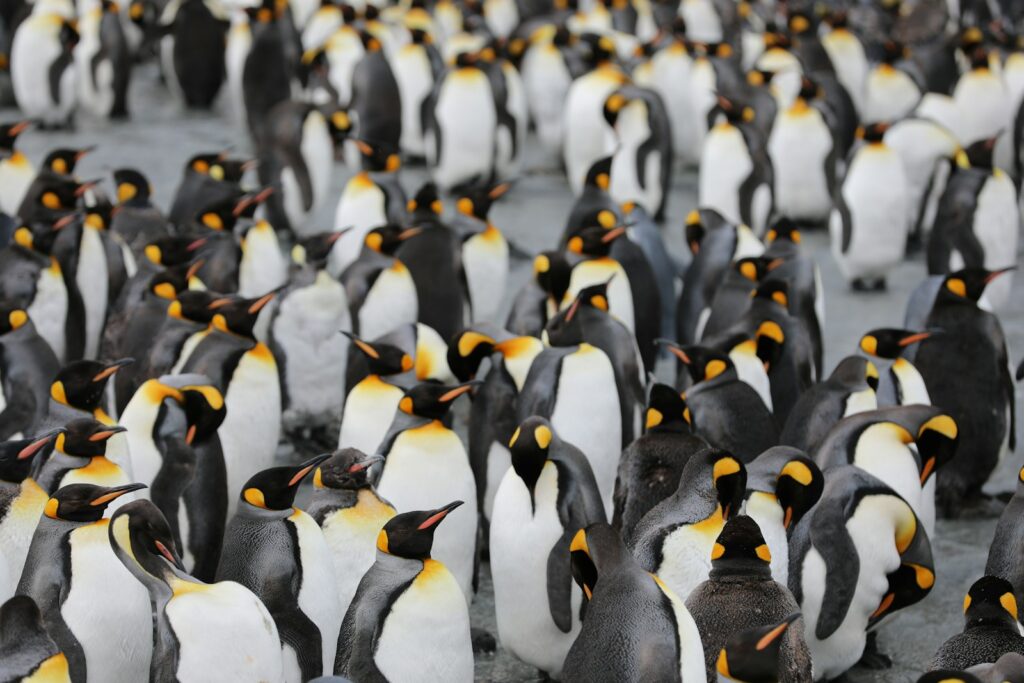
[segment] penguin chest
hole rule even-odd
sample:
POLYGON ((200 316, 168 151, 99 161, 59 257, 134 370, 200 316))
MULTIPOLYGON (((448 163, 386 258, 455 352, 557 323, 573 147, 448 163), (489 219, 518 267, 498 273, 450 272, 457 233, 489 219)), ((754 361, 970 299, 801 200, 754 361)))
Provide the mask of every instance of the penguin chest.
POLYGON ((691 109, 688 95, 692 60, 680 44, 674 43, 655 54, 651 61, 652 69, 652 87, 662 96, 671 124, 674 151, 690 162, 698 160, 700 152, 696 128, 691 124, 694 114, 691 109))
POLYGON ((344 398, 344 387, 350 341, 339 332, 351 330, 351 322, 344 288, 323 270, 311 286, 295 290, 282 301, 272 327, 275 345, 285 359, 283 364, 288 401, 286 420, 315 418, 326 423, 340 415, 344 398))
POLYGON ((878 407, 875 391, 869 388, 858 392, 853 392, 847 396, 844 408, 843 418, 859 413, 874 410, 878 407))
POLYGON ((866 84, 867 95, 863 120, 868 121, 886 121, 899 119, 910 113, 918 103, 921 93, 916 84, 906 73, 883 63, 869 73, 866 84))
MULTIPOLYGON (((84 467, 68 470, 60 481, 60 486, 82 483, 108 487, 118 486, 131 483, 123 470, 104 457, 93 457, 84 467)), ((113 509, 116 505, 116 501, 109 506, 113 509)), ((128 494, 119 499, 128 498, 132 494, 128 494)))
POLYGON ((492 517, 492 513, 495 497, 502 480, 511 466, 511 455, 507 447, 497 439, 490 444, 487 454, 486 475, 486 487, 483 502, 484 507, 483 514, 489 521, 492 517))
POLYGON ((363 172, 353 177, 346 185, 336 210, 334 227, 336 231, 351 228, 335 242, 329 257, 330 271, 332 275, 337 276, 353 261, 358 257, 367 233, 373 228, 387 223, 386 196, 383 190, 363 172))
POLYGON ((108 267, 104 245, 99 231, 86 225, 83 229, 79 250, 79 258, 75 276, 76 282, 84 303, 86 330, 85 358, 92 359, 97 357, 100 340, 106 319, 108 295, 108 267))
POLYGON ((677 596, 688 596, 697 585, 707 579, 711 566, 711 555, 714 544, 724 525, 722 511, 719 506, 709 518, 690 524, 684 524, 668 532, 662 542, 661 554, 662 560, 656 574, 677 596))
POLYGON ((723 30, 717 10, 711 0, 684 0, 679 6, 679 15, 685 20, 687 28, 687 36, 694 40, 714 43, 719 42, 723 39, 723 30))
POLYGON ((910 446, 904 445, 895 432, 895 426, 888 423, 880 423, 867 428, 858 439, 853 456, 853 464, 876 476, 895 491, 920 515, 921 508, 922 488, 919 469, 910 446))
POLYGON ((538 135, 545 147, 552 147, 556 150, 561 148, 563 128, 563 117, 565 101, 572 79, 561 53, 555 45, 549 43, 531 48, 526 54, 522 67, 522 76, 530 110, 537 127, 538 135))
POLYGON ((241 243, 242 254, 239 266, 239 294, 248 297, 260 296, 283 285, 287 280, 288 264, 284 257, 275 231, 267 222, 261 221, 250 229, 241 243))
POLYGON ((397 260, 389 267, 381 270, 371 287, 358 311, 359 327, 359 336, 365 339, 375 339, 396 329, 401 326, 416 322, 418 315, 418 300, 414 281, 407 267, 397 260))
MULTIPOLYGON (((60 21, 56 16, 48 13, 33 13, 18 26, 11 47, 11 78, 16 100, 26 116, 32 117, 47 114, 61 102, 54 102, 51 95, 49 71, 64 51, 59 41, 60 21)), ((73 73, 73 69, 68 68, 65 73, 73 73)), ((51 117, 43 117, 47 121, 51 121, 51 117)))
POLYGON ((606 354, 595 347, 583 343, 577 352, 563 358, 558 379, 554 406, 550 419, 556 431, 565 440, 579 447, 590 462, 609 516, 611 512, 611 502, 621 449, 622 419, 613 368, 606 354))
POLYGON ((434 117, 441 140, 435 139, 433 131, 426 131, 427 139, 426 149, 428 160, 435 166, 433 174, 435 180, 444 190, 465 181, 488 178, 493 162, 497 114, 490 83, 482 71, 475 69, 461 69, 452 73, 444 81, 435 104, 434 117))
POLYGON ((309 514, 297 509, 286 521, 294 526, 298 545, 299 562, 302 568, 302 576, 297 599, 299 608, 320 630, 324 673, 328 675, 333 669, 337 640, 343 616, 339 600, 331 551, 320 528, 309 514))
POLYGON ((770 566, 773 579, 783 585, 788 585, 788 540, 785 525, 785 514, 776 496, 767 492, 753 491, 746 501, 744 513, 752 518, 758 525, 771 553, 771 561, 770 566))
POLYGON ((454 577, 442 563, 435 560, 426 560, 422 571, 394 602, 384 621, 374 654, 374 661, 386 679, 395 683, 430 681, 468 682, 473 680, 473 658, 466 601, 454 577))
POLYGON ((5 566, 0 568, 0 577, 6 577, 6 581, 0 585, 0 596, 6 600, 14 594, 26 560, 33 535, 48 498, 47 494, 30 478, 22 482, 19 493, 11 502, 9 507, 0 522, 0 560, 5 566))
POLYGON ((70 535, 71 579, 67 596, 60 608, 62 618, 83 648, 89 679, 99 681, 122 681, 126 683, 148 679, 151 655, 153 632, 149 593, 130 573, 113 552, 108 536, 108 519, 73 530, 70 535))
POLYGON ((51 266, 41 271, 36 283, 36 294, 27 311, 41 337, 50 345, 58 359, 62 361, 65 355, 65 340, 68 305, 67 287, 60 269, 55 260, 52 260, 51 266))
POLYGON ((16 214, 28 188, 35 178, 35 170, 27 158, 21 153, 16 151, 10 158, 0 161, 0 210, 12 216, 16 214))
POLYGON ((648 151, 644 157, 640 156, 640 148, 652 138, 648 108, 644 102, 637 100, 627 105, 620 113, 615 129, 619 145, 613 156, 611 175, 610 193, 616 202, 639 201, 651 214, 657 211, 664 189, 660 184, 661 153, 656 149, 648 151))
POLYGON ((863 46, 857 38, 850 32, 844 29, 838 29, 828 32, 822 39, 822 45, 834 66, 838 80, 846 88, 859 112, 863 107, 865 82, 869 66, 863 46))
POLYGON ((615 70, 599 68, 573 82, 568 92, 565 109, 565 138, 564 155, 570 181, 576 194, 581 190, 590 166, 599 158, 608 152, 606 136, 612 131, 603 116, 603 105, 608 96, 622 84, 622 75, 615 70))
POLYGON ((580 262, 571 272, 568 292, 563 300, 562 309, 568 308, 579 292, 589 286, 609 282, 607 291, 609 307, 608 311, 628 329, 633 332, 635 328, 634 305, 629 278, 626 272, 618 262, 610 258, 598 258, 580 262))
MULTIPOLYGON (((993 270, 1014 265, 1016 261, 1019 218, 1015 202, 1015 194, 1012 182, 1007 174, 997 169, 987 180, 978 196, 972 228, 984 251, 984 267, 993 270)), ((1004 307, 1009 298, 1014 276, 1009 272, 992 281, 985 289, 985 297, 996 310, 1004 307)))
POLYGON ((582 594, 575 585, 569 586, 572 593, 570 612, 572 626, 567 634, 557 627, 551 617, 547 568, 550 552, 564 532, 556 507, 559 483, 557 467, 548 461, 536 483, 532 505, 529 491, 520 477, 512 469, 508 470, 497 493, 490 531, 490 545, 492 576, 494 584, 498 634, 504 646, 521 659, 552 674, 558 674, 566 655, 580 628, 579 611, 582 594))
MULTIPOLYGON (((334 147, 327 124, 322 114, 317 111, 313 111, 306 118, 303 124, 300 152, 305 163, 313 193, 313 205, 302 207, 306 210, 297 218, 305 219, 305 211, 311 211, 328 192, 333 164, 333 151, 334 147)), ((297 224, 301 224, 302 220, 293 221, 293 227, 297 224)))
POLYGON ((777 120, 769 137, 768 150, 773 163, 775 175, 775 197, 777 209, 797 219, 824 220, 833 205, 825 172, 826 159, 833 149, 832 136, 826 124, 817 110, 798 103, 781 115, 777 120))
POLYGON ((771 384, 762 360, 755 355, 737 347, 730 351, 729 356, 733 362, 739 379, 754 388, 769 411, 773 411, 773 404, 771 396, 771 384))
POLYGON ((82 13, 78 28, 80 39, 74 50, 74 55, 78 73, 79 91, 83 102, 95 115, 103 117, 108 115, 113 104, 113 66, 109 58, 101 54, 100 24, 102 16, 99 7, 82 13))
POLYGON ((894 377, 900 405, 907 405, 918 404, 931 405, 930 397, 923 379, 919 372, 910 362, 903 358, 896 358, 891 368, 891 372, 894 377))
POLYGON ((395 510, 381 500, 370 489, 363 489, 358 492, 356 505, 334 511, 325 517, 322 528, 324 537, 330 550, 334 569, 334 578, 342 615, 346 612, 355 594, 359 582, 367 570, 373 565, 376 555, 376 538, 386 522, 395 515, 395 510))
POLYGON ((699 176, 699 205, 716 209, 729 220, 736 223, 743 222, 740 204, 740 187, 750 176, 754 168, 745 139, 739 129, 727 123, 720 123, 713 128, 706 137, 701 157, 699 176))
POLYGON ((1000 133, 1012 119, 1008 94, 1001 76, 988 69, 970 70, 960 78, 954 90, 953 97, 961 113, 960 121, 961 129, 957 132, 960 139, 964 141, 973 141, 989 137, 1000 133))
POLYGON ((437 508, 454 500, 462 500, 466 503, 449 514, 435 533, 432 555, 445 564, 458 580, 467 597, 472 595, 471 583, 473 570, 477 521, 476 485, 465 449, 457 435, 436 421, 421 427, 406 430, 397 437, 388 453, 378 488, 380 495, 391 502, 398 510, 420 510, 437 508))
POLYGON ((393 71, 399 90, 402 107, 402 120, 401 145, 408 153, 420 156, 424 154, 423 132, 420 115, 422 103, 430 93, 434 83, 432 68, 426 52, 422 46, 412 44, 401 47, 395 58, 393 71))
POLYGON ((339 448, 349 447, 358 449, 366 453, 376 453, 390 426, 403 394, 401 389, 385 382, 375 375, 369 375, 352 389, 345 402, 339 441, 339 448))
POLYGON ((495 320, 504 298, 509 267, 509 251, 507 242, 499 231, 491 224, 483 232, 470 238, 462 246, 462 265, 465 273, 467 292, 474 322, 495 320))

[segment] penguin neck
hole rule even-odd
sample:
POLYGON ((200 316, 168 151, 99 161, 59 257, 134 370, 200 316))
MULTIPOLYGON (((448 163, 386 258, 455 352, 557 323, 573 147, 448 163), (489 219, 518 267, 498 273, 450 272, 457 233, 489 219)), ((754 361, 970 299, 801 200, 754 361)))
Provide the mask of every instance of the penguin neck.
POLYGON ((743 583, 771 581, 772 577, 769 564, 759 559, 735 558, 727 561, 721 561, 713 562, 709 575, 709 579, 724 583, 743 583))
POLYGON ((296 512, 298 508, 290 507, 283 509, 270 509, 257 507, 243 500, 238 507, 237 514, 240 518, 266 522, 286 519, 296 512))

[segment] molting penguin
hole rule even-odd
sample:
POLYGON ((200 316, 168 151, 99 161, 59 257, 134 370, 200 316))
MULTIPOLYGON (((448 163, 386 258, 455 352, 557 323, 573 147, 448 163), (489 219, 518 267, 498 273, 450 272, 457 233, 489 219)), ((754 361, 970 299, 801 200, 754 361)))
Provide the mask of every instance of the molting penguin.
POLYGON ((360 680, 377 677, 398 683, 429 679, 467 683, 473 679, 473 656, 467 603, 457 580, 444 563, 432 558, 433 537, 439 525, 462 501, 455 501, 437 509, 403 513, 390 519, 378 535, 376 560, 360 581, 356 594, 346 615, 339 638, 334 672, 360 680))
POLYGON ((365 236, 363 248, 358 257, 341 273, 339 280, 345 289, 351 318, 350 326, 354 333, 366 339, 376 339, 400 327, 417 321, 419 313, 419 304, 415 281, 408 268, 394 255, 405 241, 421 233, 422 228, 404 228, 394 223, 372 228, 365 236))
POLYGON ((701 640, 696 625, 678 595, 657 576, 646 571, 637 563, 615 531, 605 523, 597 523, 577 532, 570 545, 573 578, 587 597, 586 616, 580 633, 566 657, 561 680, 571 683, 599 680, 705 681, 701 640))
POLYGON ((880 328, 868 332, 859 340, 859 349, 866 355, 890 364, 884 379, 880 379, 876 390, 879 405, 908 405, 919 404, 930 405, 931 401, 922 377, 914 365, 903 354, 910 354, 911 346, 927 339, 933 334, 929 331, 921 332, 889 328, 880 328))
POLYGON ((747 629, 733 634, 727 641, 717 656, 715 667, 718 683, 752 683, 756 681, 763 683, 778 683, 780 675, 780 663, 781 651, 788 628, 800 617, 799 612, 789 616, 780 623, 747 629))
POLYGON ((612 525, 619 530, 627 543, 632 537, 633 529, 645 514, 676 490, 688 460, 706 455, 710 448, 704 440, 692 433, 685 414, 688 409, 685 402, 677 391, 665 384, 654 384, 650 390, 645 412, 645 431, 623 451, 619 463, 614 496, 615 507, 612 525))
POLYGON ((418 384, 405 392, 388 433, 376 451, 386 458, 378 484, 379 493, 398 509, 414 509, 428 507, 455 493, 468 502, 449 522, 436 540, 434 553, 451 571, 469 602, 475 590, 477 524, 476 485, 465 449, 458 435, 443 422, 455 400, 473 389, 477 381, 456 386, 447 386, 434 383, 418 384))
POLYGON ((43 449, 31 447, 34 442, 27 440, 10 440, 0 443, 0 545, 3 549, 0 559, 0 599, 5 600, 13 595, 22 572, 33 535, 48 498, 46 492, 42 490, 30 474, 35 464, 33 458, 43 449))
POLYGON ((0 398, 0 439, 9 439, 18 435, 26 435, 43 420, 48 410, 48 385, 59 369, 57 359, 46 341, 39 335, 25 310, 9 301, 0 301, 0 398))
POLYGON ((512 466, 505 474, 495 496, 490 529, 490 560, 494 585, 498 634, 504 647, 517 657, 554 677, 560 677, 564 660, 580 629, 582 593, 573 587, 569 547, 578 530, 605 520, 603 502, 590 466, 582 452, 558 438, 545 418, 531 417, 518 427, 509 443, 512 466))
POLYGON ((826 680, 842 674, 860 659, 868 642, 868 631, 883 618, 924 598, 934 585, 934 565, 928 537, 910 506, 884 483, 856 466, 837 466, 828 471, 821 499, 797 524, 790 541, 789 587, 803 611, 805 634, 817 676, 826 680))
POLYGON ((378 495, 370 480, 373 466, 383 461, 382 456, 366 456, 362 451, 352 448, 344 448, 336 451, 316 468, 313 475, 313 493, 307 512, 320 525, 331 554, 341 613, 346 613, 356 593, 359 581, 373 563, 376 555, 376 540, 381 529, 396 513, 393 507, 378 495))
POLYGON ((17 592, 32 598, 39 606, 46 629, 67 658, 72 682, 83 682, 87 680, 134 681, 147 678, 152 654, 150 601, 144 588, 132 580, 111 549, 108 537, 109 520, 103 518, 108 504, 127 493, 144 487, 138 483, 111 488, 86 484, 64 486, 49 499, 35 532, 17 592))
POLYGON ((404 392, 399 377, 413 370, 415 362, 412 356, 393 344, 380 341, 368 342, 350 334, 353 348, 365 357, 367 374, 354 382, 348 382, 348 392, 344 403, 338 444, 340 448, 351 448, 366 452, 375 452, 387 433, 404 392))
POLYGON ((109 544, 120 561, 147 590, 152 604, 144 631, 153 644, 152 678, 159 680, 202 678, 214 671, 220 675, 238 680, 283 680, 279 635, 273 619, 265 606, 252 592, 237 583, 228 581, 209 584, 199 581, 184 571, 166 520, 152 503, 142 500, 125 505, 114 514, 109 523, 109 544))
POLYGON ((963 632, 952 637, 939 647, 931 663, 932 669, 968 669, 977 665, 994 663, 1004 655, 1011 652, 1024 655, 1024 638, 1021 634, 1014 588, 1007 580, 991 576, 984 576, 973 583, 964 600, 964 612, 965 624, 963 632))
POLYGON ((0 607, 0 674, 5 680, 26 681, 36 678, 66 682, 70 680, 67 659, 46 631, 39 609, 34 600, 26 596, 18 596, 5 601, 0 607))
POLYGON ((74 11, 70 2, 60 0, 34 5, 30 15, 17 26, 10 49, 12 71, 11 76, 15 97, 21 110, 26 117, 39 122, 40 127, 62 128, 71 124, 77 104, 77 79, 73 53, 80 37, 73 21, 74 11))
MULTIPOLYGON (((700 632, 705 655, 705 663, 709 681, 714 677, 721 650, 734 635, 746 629, 773 625, 798 611, 798 605, 785 585, 775 582, 770 571, 771 552, 754 520, 746 516, 735 516, 728 521, 716 540, 711 554, 712 566, 708 580, 697 586, 686 599, 686 605, 700 632)), ((779 653, 778 680, 785 683, 811 680, 811 659, 800 627, 786 631, 779 653)))
POLYGON ((715 541, 728 519, 739 513, 745 492, 746 472, 739 460, 720 451, 712 451, 701 457, 691 458, 684 469, 676 492, 656 506, 642 518, 636 527, 629 545, 632 552, 642 567, 658 575, 676 595, 687 595, 708 576, 715 541))
POLYGON ((276 624, 280 638, 286 680, 306 680, 332 671, 342 617, 330 549, 319 526, 310 515, 293 506, 298 487, 304 478, 329 456, 321 455, 298 466, 269 468, 260 472, 248 480, 241 492, 238 510, 225 531, 224 546, 217 574, 218 581, 236 581, 254 592, 267 607, 276 624))

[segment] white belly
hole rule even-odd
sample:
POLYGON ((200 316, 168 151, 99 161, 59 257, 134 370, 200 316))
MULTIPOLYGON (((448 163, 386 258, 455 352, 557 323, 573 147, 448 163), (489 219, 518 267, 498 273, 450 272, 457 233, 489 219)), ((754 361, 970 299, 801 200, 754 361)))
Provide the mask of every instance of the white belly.
POLYGON ((297 509, 288 521, 295 526, 299 545, 302 570, 302 580, 298 597, 298 607, 317 627, 321 634, 323 669, 323 675, 330 675, 333 671, 338 635, 344 614, 341 610, 331 552, 320 528, 311 516, 297 509))
MULTIPOLYGON (((329 193, 334 159, 333 153, 334 147, 326 121, 319 112, 311 112, 304 121, 302 139, 300 150, 308 172, 313 192, 313 205, 310 210, 315 210, 329 193)), ((298 221, 292 220, 292 228, 299 231, 300 235, 312 234, 305 223, 306 214, 298 221)))
POLYGON ((902 358, 898 358, 893 362, 892 369, 894 371, 901 395, 900 400, 900 405, 911 405, 916 404, 931 405, 930 397, 923 379, 919 372, 910 362, 902 358))
POLYGON ((864 110, 865 84, 869 66, 863 46, 855 36, 845 29, 831 31, 822 38, 822 44, 835 68, 837 78, 850 95, 858 112, 864 110))
POLYGON ((30 478, 21 483, 21 492, 0 522, 0 578, 6 579, 0 585, 0 599, 5 601, 14 595, 22 572, 36 526, 49 496, 30 478))
POLYGON ((239 268, 239 295, 247 297, 258 297, 280 287, 288 281, 288 264, 283 255, 275 230, 266 223, 260 223, 250 229, 245 238, 239 268))
POLYGON ((395 513, 393 509, 382 503, 368 490, 358 492, 358 504, 353 507, 337 511, 324 518, 323 533, 331 553, 334 569, 334 577, 341 613, 345 614, 356 592, 359 582, 367 570, 373 565, 376 555, 376 540, 380 530, 395 513))
POLYGON ((570 86, 566 100, 565 117, 564 157, 569 181, 574 193, 578 194, 582 188, 589 168, 597 160, 606 154, 605 138, 611 130, 603 116, 603 106, 606 99, 620 84, 620 75, 615 71, 599 69, 578 79, 570 86))
POLYGON ((357 175, 346 184, 336 210, 334 227, 335 231, 347 228, 352 228, 336 241, 329 258, 329 271, 336 277, 353 261, 358 257, 367 233, 372 229, 386 223, 387 219, 384 192, 375 184, 357 175))
MULTIPOLYGON (((36 13, 31 15, 20 24, 14 35, 10 58, 12 83, 15 96, 20 108, 26 117, 42 119, 47 122, 58 123, 60 116, 54 109, 61 103, 53 102, 50 92, 49 68, 60 57, 61 49, 58 39, 59 23, 54 15, 36 13)), ((69 68, 66 73, 73 75, 73 68, 69 68)))
POLYGON ((892 428, 886 424, 869 426, 861 436, 854 458, 853 464, 875 476, 894 490, 909 504, 916 514, 920 516, 922 489, 918 467, 913 454, 909 447, 894 439, 887 432, 892 428))
POLYGON ((739 188, 752 173, 753 165, 746 143, 739 129, 729 124, 718 124, 705 138, 698 177, 699 181, 698 206, 715 209, 731 222, 742 223, 739 188))
POLYGON ((108 266, 102 238, 97 230, 88 226, 84 226, 79 251, 79 258, 76 274, 76 282, 81 293, 85 310, 86 336, 84 358, 95 359, 98 353, 99 345, 106 318, 108 295, 108 266))
MULTIPOLYGON (((1019 234, 1020 217, 1016 207, 1016 196, 1012 182, 1007 174, 999 172, 987 180, 978 197, 972 230, 984 249, 985 259, 984 265, 989 271, 1015 265, 1019 234)), ((999 310, 1005 307, 1009 299, 1014 276, 1011 272, 997 277, 985 290, 985 296, 995 309, 999 310)))
POLYGON ((614 274, 608 286, 608 294, 609 312, 627 328, 632 332, 635 330, 634 305, 628 276, 620 264, 609 259, 595 259, 578 263, 571 272, 569 288, 561 308, 565 309, 570 305, 580 291, 591 285, 604 284, 614 274))
POLYGON ((35 171, 30 162, 24 156, 20 154, 12 158, 0 161, 0 210, 12 216, 16 214, 28 188, 31 184, 35 177, 35 171))
POLYGON ((1006 128, 1011 119, 1009 97, 1002 79, 996 74, 988 70, 969 72, 961 77, 954 90, 953 97, 959 112, 960 130, 956 132, 965 145, 997 134, 1006 128))
POLYGON ((489 226, 486 231, 469 239, 463 244, 462 261, 467 283, 468 297, 471 304, 473 322, 495 321, 505 297, 509 265, 509 252, 508 243, 497 229, 489 226))
POLYGON ((779 116, 769 137, 768 150, 774 166, 776 210, 797 220, 802 219, 816 221, 824 220, 833 206, 825 173, 825 161, 833 146, 830 132, 818 112, 809 111, 801 114, 785 112, 779 116))
POLYGON ((377 453, 394 417, 399 402, 403 395, 402 390, 381 380, 374 375, 364 379, 351 390, 345 402, 339 438, 339 448, 355 448, 369 454, 377 453))
POLYGON ((877 67, 868 74, 866 85, 866 98, 863 121, 891 121, 900 119, 910 113, 920 100, 921 94, 913 80, 904 72, 897 70, 881 70, 877 67))
POLYGON ((711 554, 716 539, 724 526, 720 511, 711 521, 698 525, 683 526, 668 534, 663 541, 662 550, 662 563, 656 573, 681 599, 685 600, 696 586, 706 580, 711 567, 711 554))
MULTIPOLYGON (((428 141, 426 146, 428 161, 433 167, 431 175, 443 191, 477 177, 478 183, 489 177, 493 162, 497 116, 489 81, 483 73, 475 70, 468 73, 456 72, 445 79, 435 106, 434 115, 441 135, 440 148, 432 157, 431 148, 436 149, 437 143, 428 141)), ((432 139, 433 133, 428 131, 427 135, 432 139)))
POLYGON ((691 60, 681 45, 673 44, 654 55, 651 61, 652 69, 652 87, 662 96, 671 124, 674 151, 689 163, 698 161, 701 151, 699 140, 693 121, 693 113, 691 109, 688 96, 691 65, 691 60))
POLYGON ((769 411, 773 411, 773 403, 771 397, 771 385, 763 363, 756 355, 734 350, 729 355, 735 366, 738 378, 755 389, 769 411))
POLYGON ((536 126, 538 136, 545 150, 551 155, 559 155, 562 145, 564 108, 568 91, 572 81, 571 77, 559 50, 551 43, 530 48, 525 55, 521 70, 530 111, 536 126))
POLYGON ((68 307, 67 289, 58 266, 54 265, 41 271, 36 287, 36 295, 27 310, 29 316, 33 321, 39 334, 52 348, 59 361, 63 362, 66 353, 65 330, 68 307))
POLYGON ((718 13, 711 0, 684 0, 679 6, 679 14, 686 22, 688 38, 698 41, 712 43, 720 42, 723 38, 723 30, 718 13))
POLYGON ((636 201, 650 213, 657 213, 664 190, 661 186, 660 152, 654 150, 648 154, 644 166, 645 182, 641 184, 638 169, 638 152, 640 147, 651 138, 652 134, 649 123, 647 106, 640 100, 629 103, 620 113, 615 129, 618 140, 618 145, 614 152, 612 166, 610 192, 614 201, 621 203, 628 201, 636 201))
POLYGON ((485 518, 491 520, 495 496, 502 481, 511 466, 511 455, 507 447, 497 440, 490 445, 487 456, 486 479, 486 487, 483 501, 485 518))
POLYGON ((787 534, 784 524, 784 511, 775 496, 766 492, 756 491, 751 493, 745 504, 744 513, 750 517, 756 522, 769 549, 772 558, 770 565, 772 577, 775 581, 783 585, 788 585, 788 541, 787 534))
POLYGON ((415 284, 409 271, 401 262, 396 261, 392 266, 382 271, 377 277, 359 310, 359 336, 364 339, 376 339, 405 325, 415 323, 418 317, 418 301, 415 284))
MULTIPOLYGON (((152 438, 153 427, 157 417, 160 405, 148 400, 140 388, 129 402, 120 418, 120 424, 128 430, 125 434, 128 442, 132 480, 150 486, 162 464, 162 456, 152 438)), ((148 491, 143 492, 148 499, 148 491)))
POLYGON ((395 57, 393 71, 398 84, 402 107, 401 147, 409 154, 421 156, 425 153, 420 113, 422 103, 429 94, 433 85, 433 75, 429 60, 423 47, 410 44, 401 48, 395 57))

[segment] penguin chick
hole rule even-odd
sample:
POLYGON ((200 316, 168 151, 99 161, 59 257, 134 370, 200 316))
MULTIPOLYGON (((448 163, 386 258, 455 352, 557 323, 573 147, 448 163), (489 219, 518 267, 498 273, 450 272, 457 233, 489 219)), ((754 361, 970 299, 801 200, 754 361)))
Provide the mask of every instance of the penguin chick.
POLYGON ((685 415, 688 407, 678 392, 665 384, 654 384, 651 388, 645 414, 645 432, 625 449, 620 459, 615 491, 615 509, 612 526, 621 532, 624 539, 631 538, 634 527, 647 512, 673 493, 678 487, 683 470, 691 458, 704 456, 711 449, 704 440, 693 434, 685 415))
POLYGON ((467 603, 458 582, 444 564, 431 557, 434 534, 439 524, 463 502, 455 501, 440 508, 399 514, 388 521, 378 535, 376 560, 361 580, 345 618, 338 643, 335 673, 358 680, 386 680, 398 682, 432 680, 466 683, 473 680, 473 656, 467 603))
POLYGON ((607 524, 597 523, 577 532, 570 546, 573 577, 587 598, 586 615, 583 626, 564 663, 562 680, 568 683, 596 681, 701 681, 705 679, 701 639, 695 623, 680 599, 658 576, 647 572, 638 564, 615 531, 607 524))
MULTIPOLYGON (((755 521, 748 516, 734 516, 728 521, 716 540, 711 554, 712 566, 708 580, 697 586, 686 599, 686 606, 700 631, 705 655, 705 663, 709 680, 713 679, 721 650, 732 636, 746 629, 773 625, 798 611, 798 605, 786 586, 773 581, 770 570, 771 553, 755 521)), ((786 633, 780 648, 778 663, 778 676, 780 681, 796 683, 811 679, 811 660, 800 627, 786 633)))
POLYGON ((243 488, 238 510, 225 531, 224 544, 217 576, 219 581, 236 581, 254 592, 273 616, 281 639, 282 658, 289 678, 304 680, 332 671, 338 632, 342 619, 330 551, 322 531, 310 515, 293 506, 298 487, 304 478, 330 456, 322 455, 296 466, 272 468, 259 472, 248 480, 243 488))
POLYGON ((976 675, 981 679, 981 683, 1024 683, 1024 656, 1014 652, 1010 652, 1002 656, 993 664, 982 664, 969 668, 968 673, 976 675))
POLYGON ((966 669, 980 664, 993 663, 1003 655, 1012 651, 1024 656, 1024 640, 1018 624, 1018 609, 1013 587, 1007 580, 991 576, 986 576, 977 580, 970 588, 964 601, 965 626, 963 632, 952 637, 939 647, 932 661, 932 669, 966 669))
POLYGON ((39 609, 33 599, 20 594, 8 600, 0 606, 0 678, 6 681, 37 680, 70 681, 67 659, 45 629, 39 609))
POLYGON ((790 627, 800 617, 800 613, 793 613, 779 623, 746 629, 733 634, 727 641, 717 657, 715 667, 718 683, 780 683, 780 663, 781 651, 790 627))
POLYGON ((307 511, 320 526, 331 552, 342 613, 346 612, 355 594, 360 579, 374 562, 376 538, 386 522, 395 516, 395 509, 377 494, 370 477, 374 466, 383 462, 383 457, 377 455, 369 456, 354 448, 343 448, 336 451, 316 468, 313 475, 313 493, 307 511))

